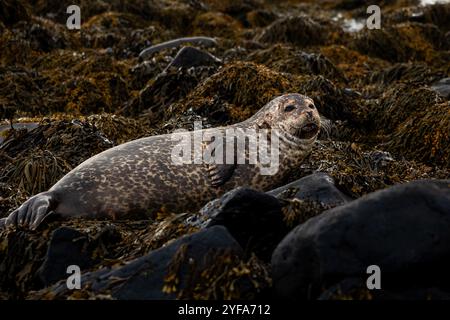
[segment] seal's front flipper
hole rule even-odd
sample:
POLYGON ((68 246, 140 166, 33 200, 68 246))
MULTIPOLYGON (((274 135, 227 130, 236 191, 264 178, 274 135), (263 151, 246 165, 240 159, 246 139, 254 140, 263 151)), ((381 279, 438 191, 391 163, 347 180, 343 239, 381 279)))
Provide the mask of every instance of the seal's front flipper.
POLYGON ((232 165, 224 164, 212 164, 208 166, 208 175, 210 179, 211 185, 215 187, 218 187, 226 183, 232 176, 235 170, 236 166, 236 164, 230 164, 232 165))
POLYGON ((8 226, 16 226, 27 227, 34 230, 41 224, 43 220, 53 213, 53 209, 55 208, 55 202, 54 198, 52 194, 48 192, 43 192, 32 197, 22 204, 19 208, 15 210, 6 218, 5 225, 8 226))
POLYGON ((1 218, 0 221, 0 231, 6 228, 6 218, 1 218))

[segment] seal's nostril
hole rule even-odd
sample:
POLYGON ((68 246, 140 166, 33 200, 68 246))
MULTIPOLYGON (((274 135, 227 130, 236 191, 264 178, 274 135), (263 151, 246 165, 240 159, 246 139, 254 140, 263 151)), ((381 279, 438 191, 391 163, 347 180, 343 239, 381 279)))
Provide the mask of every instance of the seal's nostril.
POLYGON ((312 103, 308 105, 309 108, 314 109, 316 108, 314 104, 312 103))

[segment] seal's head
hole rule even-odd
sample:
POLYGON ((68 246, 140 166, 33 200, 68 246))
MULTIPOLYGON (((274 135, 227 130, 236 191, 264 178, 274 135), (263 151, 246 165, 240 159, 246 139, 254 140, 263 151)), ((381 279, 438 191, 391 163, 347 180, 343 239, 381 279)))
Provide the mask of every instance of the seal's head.
POLYGON ((251 119, 256 122, 260 128, 277 129, 287 138, 292 142, 311 141, 315 140, 319 132, 321 123, 319 114, 312 99, 306 96, 295 93, 280 96, 272 100, 268 103, 256 114, 251 119))

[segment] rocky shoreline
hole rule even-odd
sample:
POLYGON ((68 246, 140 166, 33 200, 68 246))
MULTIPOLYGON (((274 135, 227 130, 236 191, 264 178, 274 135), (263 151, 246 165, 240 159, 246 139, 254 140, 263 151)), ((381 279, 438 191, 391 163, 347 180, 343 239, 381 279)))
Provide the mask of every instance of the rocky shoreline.
POLYGON ((122 143, 145 136, 172 132, 178 128, 192 129, 193 122, 200 119, 206 127, 228 125, 246 119, 275 96, 294 91, 313 98, 325 125, 309 157, 280 188, 265 193, 241 187, 207 204, 198 212, 159 212, 155 219, 138 221, 51 220, 35 231, 9 229, 0 233, 0 299, 269 299, 297 300, 312 299, 449 299, 450 227, 450 3, 420 6, 417 0, 375 1, 382 9, 382 29, 372 30, 348 25, 365 19, 368 1, 261 1, 257 0, 151 1, 78 1, 83 13, 81 30, 66 29, 68 1, 3 1, 0 5, 0 116, 0 207, 1 219, 32 195, 46 190, 73 168, 95 154, 122 143), (79 265, 82 271, 81 290, 67 289, 67 265, 79 265), (368 267, 375 264, 381 270, 382 290, 367 289, 368 267), (185 37, 202 37, 185 42, 176 40, 185 37))

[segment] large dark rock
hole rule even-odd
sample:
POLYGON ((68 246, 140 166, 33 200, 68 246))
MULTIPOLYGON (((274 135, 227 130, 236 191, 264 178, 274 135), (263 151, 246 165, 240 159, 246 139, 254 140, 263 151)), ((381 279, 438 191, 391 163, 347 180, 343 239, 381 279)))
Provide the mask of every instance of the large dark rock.
MULTIPOLYGON (((83 288, 88 288, 92 293, 103 294, 109 293, 112 298, 128 300, 169 299, 174 299, 181 290, 190 289, 194 274, 199 273, 218 262, 217 255, 222 256, 231 254, 237 256, 243 254, 240 246, 224 227, 216 226, 179 239, 140 258, 134 260, 123 266, 111 269, 107 268, 91 273, 87 273, 82 276, 81 283, 83 288)), ((54 287, 51 291, 55 296, 60 297, 70 294, 64 282, 54 287)))
POLYGON ((307 176, 281 187, 268 192, 267 193, 276 197, 304 200, 309 200, 321 203, 322 205, 335 207, 346 203, 352 200, 351 198, 340 191, 336 186, 333 178, 327 174, 322 172, 318 172, 311 175, 307 176))
POLYGON ((214 200, 201 209, 201 219, 206 220, 204 224, 208 227, 219 225, 225 226, 231 234, 247 252, 254 252, 262 259, 268 261, 274 249, 281 239, 287 234, 288 230, 283 221, 282 206, 280 202, 274 197, 265 193, 247 188, 237 188, 227 193, 219 199, 214 200))
POLYGON ((60 227, 53 232, 50 241, 44 261, 37 273, 37 275, 43 285, 47 286, 63 278, 68 277, 67 271, 67 267, 71 265, 77 265, 82 270, 94 264, 88 249, 89 238, 86 235, 76 230, 66 227, 60 227))
POLYGON ((426 287, 437 285, 441 288, 450 286, 450 277, 448 273, 450 265, 450 180, 422 180, 375 192, 345 205, 329 210, 299 226, 286 236, 276 249, 272 257, 274 287, 277 297, 285 299, 295 299, 316 298, 320 293, 321 289, 329 287, 348 277, 359 277, 368 278, 366 272, 368 265, 378 265, 381 269, 382 289, 393 287, 405 288, 411 285, 426 287))

